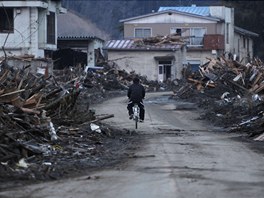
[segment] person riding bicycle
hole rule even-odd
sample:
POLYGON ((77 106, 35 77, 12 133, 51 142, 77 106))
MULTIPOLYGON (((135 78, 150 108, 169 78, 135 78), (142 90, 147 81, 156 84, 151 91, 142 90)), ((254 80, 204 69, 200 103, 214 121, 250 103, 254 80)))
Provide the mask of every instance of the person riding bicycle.
POLYGON ((135 103, 137 103, 140 109, 139 119, 141 119, 138 121, 143 122, 144 120, 145 111, 144 107, 143 100, 145 97, 145 88, 140 83, 140 82, 139 78, 135 77, 133 80, 133 84, 129 86, 129 88, 127 94, 128 99, 129 97, 129 102, 127 106, 129 117, 129 119, 132 119, 133 117, 133 109, 132 109, 135 103))

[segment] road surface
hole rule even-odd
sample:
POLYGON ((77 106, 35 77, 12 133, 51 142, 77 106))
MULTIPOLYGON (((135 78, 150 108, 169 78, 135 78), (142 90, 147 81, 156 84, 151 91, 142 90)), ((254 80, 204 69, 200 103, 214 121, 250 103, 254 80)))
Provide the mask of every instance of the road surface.
MULTIPOLYGON (((255 198, 264 198, 264 158, 262 154, 253 149, 250 149, 249 143, 236 140, 235 134, 229 134, 198 119, 198 115, 192 108, 192 104, 185 104, 168 100, 168 93, 147 93, 148 97, 145 102, 146 110, 146 117, 144 123, 139 123, 139 127, 137 131, 142 137, 146 139, 145 143, 135 155, 136 157, 131 159, 125 163, 114 168, 90 173, 88 180, 88 175, 84 175, 80 177, 63 180, 32 185, 7 191, 0 192, 0 197, 52 198, 58 197, 69 198, 246 198, 250 197, 255 198), (183 109, 184 105, 189 109, 183 109)), ((124 96, 109 100, 106 102, 95 107, 97 114, 114 114, 114 117, 104 121, 120 128, 125 128, 131 131, 134 131, 134 123, 128 119, 126 108, 126 99, 124 96)))

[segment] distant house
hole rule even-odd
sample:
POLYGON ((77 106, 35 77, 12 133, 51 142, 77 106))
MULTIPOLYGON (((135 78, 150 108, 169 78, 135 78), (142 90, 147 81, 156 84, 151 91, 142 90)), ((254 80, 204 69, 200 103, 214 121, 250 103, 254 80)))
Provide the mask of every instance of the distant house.
POLYGON ((120 20, 124 25, 124 39, 148 37, 160 35, 167 35, 172 33, 176 33, 186 38, 187 47, 186 60, 192 66, 194 70, 198 69, 198 66, 208 61, 207 58, 214 57, 224 54, 234 57, 238 60, 248 61, 248 59, 253 57, 253 38, 259 35, 252 32, 235 26, 234 17, 234 9, 222 6, 197 7, 194 5, 189 7, 162 7, 156 12, 144 15, 121 20, 120 20))
POLYGON ((183 62, 185 62, 186 53, 186 49, 185 45, 175 45, 170 44, 154 45, 138 45, 136 40, 130 39, 125 40, 111 40, 106 43, 105 48, 108 53, 108 60, 113 61, 122 69, 128 72, 132 72, 134 71, 138 74, 145 76, 150 80, 157 80, 162 82, 167 80, 182 79, 182 74, 183 62))
POLYGON ((0 39, 1 47, 5 48, 0 50, 0 56, 19 56, 27 54, 35 57, 36 58, 43 58, 49 56, 53 51, 57 49, 57 17, 60 13, 64 13, 66 10, 62 8, 60 0, 37 0, 33 1, 27 0, 21 1, 1 1, 0 6, 0 39))
POLYGON ((53 53, 53 59, 56 60, 55 64, 55 68, 60 69, 65 67, 74 66, 94 66, 99 65, 98 56, 102 54, 102 49, 104 44, 104 40, 110 37, 105 33, 96 27, 96 25, 85 19, 79 16, 72 11, 69 10, 67 13, 58 17, 58 36, 57 40, 58 44, 58 50, 53 53))

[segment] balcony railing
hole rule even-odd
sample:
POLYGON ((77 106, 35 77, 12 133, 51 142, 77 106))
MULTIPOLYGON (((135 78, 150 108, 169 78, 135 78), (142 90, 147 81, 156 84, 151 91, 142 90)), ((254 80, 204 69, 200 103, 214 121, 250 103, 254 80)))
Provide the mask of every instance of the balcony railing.
POLYGON ((224 50, 225 45, 224 36, 225 35, 215 34, 206 34, 208 35, 204 35, 203 44, 203 48, 209 50, 224 50))

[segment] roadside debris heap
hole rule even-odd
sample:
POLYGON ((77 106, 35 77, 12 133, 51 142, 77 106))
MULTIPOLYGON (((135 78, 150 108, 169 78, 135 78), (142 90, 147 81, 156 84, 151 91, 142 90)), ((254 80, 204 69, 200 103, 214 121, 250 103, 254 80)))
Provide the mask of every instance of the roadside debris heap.
POLYGON ((17 161, 23 157, 31 155, 35 153, 41 153, 40 148, 31 142, 35 141, 40 142, 54 141, 58 139, 58 137, 54 126, 53 121, 62 119, 69 115, 71 110, 72 110, 80 91, 71 84, 59 85, 53 77, 47 78, 42 75, 34 74, 30 73, 28 67, 21 69, 12 68, 5 64, 2 64, 0 74, 0 137, 0 156, 1 162, 12 160, 17 161))
POLYGON ((263 100, 264 92, 264 64, 259 59, 255 59, 251 62, 244 65, 237 61, 227 59, 223 56, 216 59, 211 59, 205 64, 200 66, 198 71, 193 72, 188 67, 184 69, 183 73, 185 77, 185 84, 175 91, 175 98, 179 97, 183 99, 193 100, 198 103, 202 108, 206 110, 204 117, 219 125, 223 125, 230 128, 231 131, 240 132, 246 132, 257 140, 264 140, 263 129, 264 121, 263 110, 264 104, 263 100))
POLYGON ((99 71, 86 73, 82 70, 78 68, 72 68, 54 72, 52 76, 40 74, 34 74, 30 72, 30 66, 26 66, 21 69, 9 67, 4 60, 0 65, 0 167, 0 183, 5 181, 10 178, 17 179, 51 179, 58 178, 71 170, 76 169, 80 170, 86 167, 97 167, 105 163, 110 163, 111 156, 115 160, 122 152, 114 152, 122 148, 129 146, 131 144, 125 141, 126 134, 115 129, 113 134, 111 127, 101 124, 100 120, 112 117, 114 115, 95 115, 95 111, 89 108, 89 104, 101 102, 102 97, 109 97, 108 91, 113 91, 115 95, 121 90, 125 90, 135 76, 140 77, 147 90, 160 86, 158 82, 148 82, 146 78, 138 75, 133 72, 129 73, 118 69, 114 65, 108 64, 99 71), (100 123, 99 127, 96 123, 100 123))
POLYGON ((95 92, 106 91, 127 90, 132 81, 134 77, 138 77, 146 89, 146 91, 162 90, 168 88, 168 85, 161 83, 157 81, 152 81, 148 80, 146 76, 139 75, 134 71, 128 72, 119 68, 119 66, 114 62, 108 62, 103 66, 100 67, 103 69, 99 69, 95 71, 91 71, 85 72, 81 69, 75 68, 60 70, 56 70, 54 73, 58 81, 65 82, 72 80, 77 82, 84 88, 89 90, 89 91, 93 90, 95 92))

